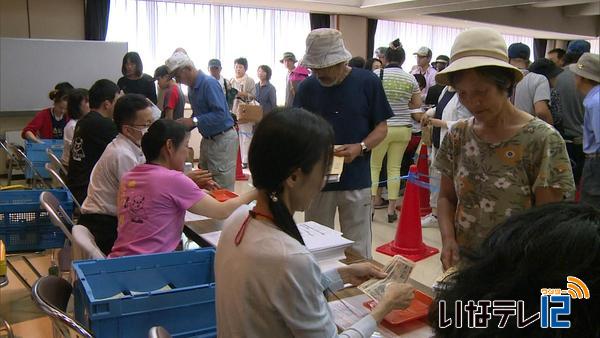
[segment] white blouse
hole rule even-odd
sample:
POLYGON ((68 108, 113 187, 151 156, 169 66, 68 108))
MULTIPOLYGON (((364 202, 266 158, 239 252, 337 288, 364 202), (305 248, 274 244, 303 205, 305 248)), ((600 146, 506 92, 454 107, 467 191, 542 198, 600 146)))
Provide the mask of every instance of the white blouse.
POLYGON ((316 338, 345 337, 349 338, 370 337, 378 326, 370 314, 339 335, 323 292, 328 288, 332 291, 339 290, 344 285, 336 269, 322 274, 313 256, 303 245, 271 224, 251 218, 247 226, 241 243, 236 247, 235 238, 248 215, 249 207, 244 205, 237 210, 227 219, 218 244, 215 262, 218 337, 312 337, 316 338))

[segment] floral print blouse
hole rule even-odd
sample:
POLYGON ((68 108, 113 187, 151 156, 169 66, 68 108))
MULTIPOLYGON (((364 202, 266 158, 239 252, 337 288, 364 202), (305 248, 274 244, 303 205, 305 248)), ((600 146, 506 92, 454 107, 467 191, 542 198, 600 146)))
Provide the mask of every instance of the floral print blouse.
POLYGON ((473 130, 473 118, 456 123, 444 139, 435 160, 435 166, 446 176, 452 179, 458 200, 455 217, 455 231, 458 244, 462 247, 473 248, 482 242, 491 229, 511 215, 531 207, 535 204, 535 189, 541 187, 549 187, 561 190, 564 195, 571 196, 575 188, 573 176, 564 140, 554 128, 538 118, 534 118, 508 140, 494 144, 488 143, 480 139, 473 130))

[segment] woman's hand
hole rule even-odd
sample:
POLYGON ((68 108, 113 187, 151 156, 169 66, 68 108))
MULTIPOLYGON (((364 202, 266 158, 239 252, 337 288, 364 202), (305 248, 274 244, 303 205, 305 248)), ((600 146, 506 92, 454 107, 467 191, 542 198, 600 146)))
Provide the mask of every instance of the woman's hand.
POLYGON ((432 118, 426 114, 423 114, 421 117, 420 122, 423 127, 427 126, 432 118))
POLYGON ((387 303, 394 309, 406 309, 411 303, 414 297, 414 288, 410 284, 406 283, 401 283, 391 282, 386 286, 384 294, 380 302, 383 303, 387 303))
POLYGON ((196 183, 200 188, 208 190, 212 190, 220 188, 218 184, 212 180, 212 174, 208 170, 200 169, 196 169, 198 170, 193 170, 185 174, 196 183))
POLYGON ((443 266, 443 270, 445 271, 456 264, 459 260, 460 256, 459 255, 459 247, 455 239, 451 238, 443 239, 443 245, 441 254, 440 258, 443 266))
POLYGON ((435 127, 442 128, 447 128, 447 125, 445 121, 438 119, 434 118, 430 118, 428 122, 433 126, 435 127))
POLYGON ((372 278, 384 278, 388 275, 372 264, 366 262, 362 263, 352 264, 338 269, 338 272, 344 283, 349 283, 353 285, 353 286, 357 286, 368 280, 372 278))
POLYGON ((371 314, 378 323, 390 312, 397 309, 405 309, 409 307, 414 297, 414 289, 410 284, 391 282, 386 287, 384 295, 372 311, 371 314))

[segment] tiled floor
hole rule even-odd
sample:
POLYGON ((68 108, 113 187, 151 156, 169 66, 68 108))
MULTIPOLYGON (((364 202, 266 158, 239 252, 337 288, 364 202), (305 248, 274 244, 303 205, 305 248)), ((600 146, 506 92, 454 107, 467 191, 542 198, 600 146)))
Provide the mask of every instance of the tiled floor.
MULTIPOLYGON (((9 270, 8 277, 10 281, 9 285, 0 290, 0 317, 8 321, 12 326, 16 337, 31 338, 44 338, 51 337, 51 325, 49 319, 40 312, 32 301, 29 292, 16 278, 9 270)), ((396 229, 396 224, 387 224, 386 209, 376 210, 373 225, 373 256, 375 260, 385 264, 391 257, 375 252, 376 247, 393 240, 396 229)), ((427 285, 432 285, 434 281, 442 272, 438 253, 433 256, 418 262, 412 273, 411 277, 421 283, 427 285)), ((29 254, 28 256, 39 271, 43 274, 47 273, 50 262, 50 254, 29 254)), ((441 240, 438 228, 425 228, 423 232, 423 238, 426 244, 441 249, 441 240)), ((21 260, 15 257, 9 257, 18 270, 23 272, 30 283, 35 282, 35 277, 21 260)), ((245 191, 250 188, 246 182, 237 182, 236 191, 240 192, 245 191)), ((294 217, 299 221, 303 221, 303 215, 299 214, 294 217)), ((0 178, 0 185, 5 183, 0 178)), ((4 334, 0 330, 0 338, 4 334)))

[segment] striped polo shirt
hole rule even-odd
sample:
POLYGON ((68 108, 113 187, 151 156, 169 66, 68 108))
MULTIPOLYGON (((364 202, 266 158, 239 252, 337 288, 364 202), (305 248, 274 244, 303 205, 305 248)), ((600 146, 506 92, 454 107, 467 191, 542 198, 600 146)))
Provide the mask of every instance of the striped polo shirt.
POLYGON ((383 71, 382 75, 379 69, 374 71, 378 76, 383 77, 382 81, 386 96, 394 114, 394 116, 386 121, 389 126, 411 126, 414 122, 411 117, 411 109, 409 109, 408 104, 413 94, 420 94, 419 86, 414 76, 406 72, 397 66, 387 66, 383 71))

